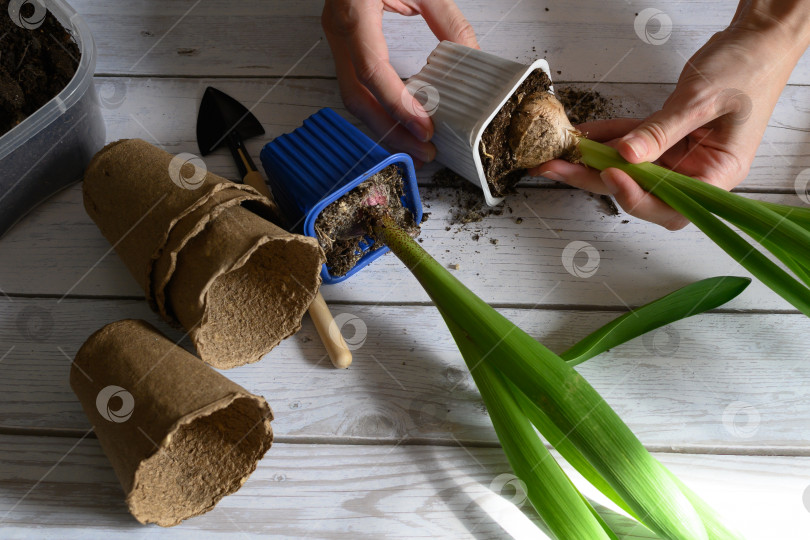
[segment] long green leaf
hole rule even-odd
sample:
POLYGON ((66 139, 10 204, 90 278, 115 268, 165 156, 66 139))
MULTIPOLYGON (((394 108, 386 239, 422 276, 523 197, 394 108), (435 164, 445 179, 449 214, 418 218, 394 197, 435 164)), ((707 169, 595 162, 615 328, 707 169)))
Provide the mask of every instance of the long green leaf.
POLYGON ((586 480, 623 510, 637 519, 633 509, 628 506, 621 497, 576 448, 567 437, 536 404, 529 399, 510 382, 509 386, 526 416, 550 445, 556 449, 566 461, 580 473, 586 480))
POLYGON ((783 213, 776 212, 760 201, 749 199, 687 176, 676 173, 650 163, 643 163, 634 166, 650 173, 679 189, 707 210, 735 225, 755 233, 758 238, 769 238, 775 244, 780 246, 786 251, 792 253, 806 264, 810 263, 810 252, 807 248, 810 243, 810 232, 790 218, 794 214, 798 215, 802 209, 787 207, 783 213))
POLYGON ((715 308, 727 302, 738 295, 749 285, 751 280, 747 278, 728 276, 722 276, 701 280, 681 288, 659 299, 631 311, 625 314, 590 334, 560 355, 571 366, 577 365, 607 350, 617 346, 650 331, 687 317, 715 308))
MULTIPOLYGON (((592 485, 606 496, 621 509, 636 518, 633 511, 599 474, 566 437, 543 412, 507 379, 502 379, 503 383, 508 387, 512 395, 511 399, 516 399, 522 411, 529 420, 563 458, 592 485)), ((586 500, 605 529, 619 538, 629 537, 659 538, 656 534, 640 524, 615 512, 607 508, 596 508, 586 500)), ((451 318, 441 314, 447 322, 448 327, 456 330, 451 332, 468 366, 479 365, 480 360, 487 354, 483 351, 465 352, 474 350, 474 345, 456 325, 451 318)), ((481 369, 476 369, 480 376, 481 369)))
POLYGON ((760 204, 781 215, 787 217, 797 224, 810 231, 810 208, 799 207, 770 202, 768 201, 759 201, 760 204))
MULTIPOLYGON (((549 442, 586 480, 608 497, 623 510, 633 516, 633 512, 603 478, 599 475, 539 408, 525 397, 514 385, 491 368, 481 362, 487 352, 475 350, 475 344, 466 338, 466 334, 454 323, 452 319, 440 310, 468 366, 482 366, 472 372, 477 386, 487 389, 491 385, 488 381, 497 377, 496 385, 503 385, 511 395, 501 394, 496 399, 497 407, 491 404, 496 398, 491 392, 480 391, 490 417, 501 414, 501 405, 506 402, 517 401, 521 411, 549 442)), ((597 508, 580 494, 583 500, 610 538, 640 537, 654 539, 659 537, 641 524, 604 507, 597 508)), ((536 494, 532 504, 547 525, 546 519, 542 517, 551 508, 539 497, 544 496, 556 497, 555 493, 536 494)), ((515 427, 510 427, 502 419, 499 424, 506 425, 505 429, 497 433, 502 445, 510 443, 513 438, 510 433, 515 427)), ((543 450, 535 448, 533 452, 541 461, 554 458, 543 450)), ((532 460, 525 451, 513 458, 520 461, 532 460)), ((512 411, 512 416, 508 421, 522 424, 523 420, 512 411)), ((527 486, 533 485, 532 477, 519 476, 527 486)), ((573 518, 566 507, 567 520, 573 518)), ((571 487, 579 493, 572 481, 571 487)), ((556 470, 551 470, 552 474, 556 475, 556 470)), ((532 439, 532 447, 536 442, 532 439)))
MULTIPOLYGON (((449 316, 479 351, 488 351, 483 362, 496 368, 545 413, 620 496, 647 527, 668 538, 694 540, 709 537, 701 516, 702 503, 698 504, 688 499, 659 462, 652 457, 624 423, 582 376, 562 360, 498 313, 467 289, 404 232, 391 224, 377 229, 385 242, 413 273, 442 312, 449 316)), ((710 538, 736 538, 735 534, 722 532, 710 538)), ((482 368, 471 365, 471 372, 482 368)))
POLYGON ((578 491, 542 442, 523 413, 501 375, 481 361, 482 354, 455 323, 452 317, 440 310, 468 366, 478 366, 471 373, 484 401, 491 420, 509 462, 518 477, 526 484, 528 498, 544 522, 557 538, 617 539, 602 519, 578 491))
POLYGON ((799 281, 779 267, 706 209, 669 182, 643 168, 630 164, 621 158, 613 148, 582 138, 580 144, 584 163, 600 170, 609 167, 617 167, 628 173, 641 187, 657 196, 692 222, 733 258, 775 292, 784 298, 806 315, 810 316, 810 290, 799 281))
POLYGON ((806 209, 781 205, 780 213, 769 205, 727 191, 718 187, 648 162, 632 164, 623 159, 616 149, 581 137, 579 147, 585 163, 600 169, 614 167, 625 171, 647 190, 653 193, 663 184, 675 187, 691 198, 702 207, 733 224, 756 232, 759 236, 771 238, 773 242, 806 264, 810 264, 810 252, 807 248, 810 243, 810 231, 792 220, 791 216, 801 219, 806 213, 806 209))
POLYGON ((761 236, 755 231, 749 229, 742 224, 741 230, 756 240, 772 253, 790 269, 805 285, 810 286, 810 267, 796 259, 793 254, 779 245, 767 236, 761 236))

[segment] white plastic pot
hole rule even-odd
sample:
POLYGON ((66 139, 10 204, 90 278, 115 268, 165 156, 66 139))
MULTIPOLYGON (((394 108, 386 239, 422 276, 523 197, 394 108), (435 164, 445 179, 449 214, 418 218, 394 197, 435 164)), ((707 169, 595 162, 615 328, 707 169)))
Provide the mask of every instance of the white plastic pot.
POLYGON ((435 132, 432 141, 438 150, 436 160, 476 185, 481 186, 487 204, 494 207, 504 199, 493 197, 486 179, 478 150, 483 132, 502 106, 532 72, 539 69, 551 78, 548 64, 544 59, 539 59, 528 65, 504 59, 495 55, 444 40, 432 51, 425 66, 405 83, 408 90, 415 95, 422 94, 425 98, 425 109, 432 117, 435 132))

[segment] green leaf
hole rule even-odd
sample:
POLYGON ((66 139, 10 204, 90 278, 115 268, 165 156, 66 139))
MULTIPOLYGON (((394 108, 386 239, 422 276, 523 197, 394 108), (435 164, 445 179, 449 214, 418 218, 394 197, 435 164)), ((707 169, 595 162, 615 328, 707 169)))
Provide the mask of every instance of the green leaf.
POLYGON ((575 366, 601 353, 655 329, 687 317, 718 307, 740 294, 751 283, 749 278, 729 276, 722 276, 701 280, 681 288, 661 298, 629 312, 593 332, 560 355, 570 366, 575 366))
POLYGON ((509 383, 510 388, 527 417, 540 433, 561 455, 575 469, 590 483, 597 489, 623 510, 638 520, 633 509, 628 506, 621 497, 576 448, 567 437, 534 402, 530 400, 511 383, 509 383))
POLYGON ((499 372, 544 413, 555 426, 648 528, 667 538, 696 540, 706 538, 716 539, 737 538, 735 534, 712 521, 712 514, 697 497, 688 497, 662 464, 653 458, 619 417, 579 373, 558 356, 533 339, 471 292, 419 246, 414 240, 388 220, 388 225, 376 229, 391 249, 406 265, 420 282, 448 322, 457 328, 455 338, 463 343, 470 342, 481 359, 476 365, 468 365, 477 381, 490 379, 489 367, 499 372), (463 330, 463 341, 457 334, 463 330))
POLYGON ((797 224, 801 226, 806 230, 810 230, 810 208, 798 207, 765 201, 759 201, 760 204, 779 214, 787 217, 797 224))
POLYGON ((563 539, 573 538, 616 539, 602 519, 576 488, 544 445, 523 413, 501 375, 481 361, 483 354, 455 323, 452 317, 440 310, 468 366, 476 366, 472 373, 504 451, 516 475, 526 484, 528 498, 543 521, 556 537, 563 539))
MULTIPOLYGON (((481 363, 487 352, 479 351, 452 319, 440 311, 468 366, 478 366, 473 375, 503 448, 521 448, 513 435, 516 431, 524 436, 525 446, 517 452, 506 452, 514 472, 523 471, 517 476, 526 484, 530 501, 546 526, 563 539, 566 533, 557 526, 548 525, 560 519, 567 521, 578 519, 560 498, 561 492, 568 497, 576 512, 582 512, 582 507, 570 499, 572 494, 566 487, 559 491, 547 489, 562 480, 557 474, 564 473, 538 437, 533 432, 526 429, 524 415, 571 465, 576 468, 584 478, 605 494, 622 509, 632 515, 632 511, 561 434, 557 437, 549 436, 548 432, 557 429, 548 420, 545 424, 536 420, 540 417, 548 418, 510 382, 494 370, 481 363), (543 473, 551 477, 551 481, 540 479, 543 473), (539 493, 532 492, 531 488, 537 486, 541 488, 539 493), (549 430, 541 429, 538 424, 546 426, 549 430), (556 511, 561 509, 563 513, 556 516, 556 511), (554 510, 555 516, 547 515, 554 510), (529 466, 534 463, 542 467, 529 466)), ((601 526, 608 537, 618 540, 626 538, 639 538, 656 539, 661 538, 641 524, 608 508, 597 506, 584 497, 566 475, 572 490, 582 498, 582 502, 601 526)))
MULTIPOLYGON (((723 210, 726 215, 738 215, 738 226, 754 233, 754 238, 768 238, 766 247, 776 247, 774 255, 788 258, 783 262, 789 267, 798 263, 804 269, 809 268, 807 242, 802 248, 801 243, 807 231, 769 206, 724 191, 691 178, 647 164, 634 165, 627 162, 613 148, 582 138, 579 144, 584 163, 600 170, 610 167, 615 167, 625 171, 645 190, 655 195, 691 221, 721 248, 766 285, 805 314, 810 316, 810 289, 778 266, 716 217, 702 205, 704 198, 699 202, 676 186, 677 181, 691 185, 692 192, 710 193, 725 192, 722 200, 726 201, 726 206, 762 207, 751 216, 739 218, 739 209, 723 210), (787 247, 776 239, 785 239, 791 247, 787 247)), ((803 209, 796 209, 796 216, 804 216, 803 209)), ((714 200, 712 208, 719 208, 723 205, 714 200)))

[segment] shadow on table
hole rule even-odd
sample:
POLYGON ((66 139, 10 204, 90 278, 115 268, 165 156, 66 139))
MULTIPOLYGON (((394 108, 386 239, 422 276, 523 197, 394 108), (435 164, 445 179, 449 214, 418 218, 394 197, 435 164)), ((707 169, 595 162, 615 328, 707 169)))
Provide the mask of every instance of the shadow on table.
POLYGON ((364 436, 381 439, 422 471, 417 478, 403 478, 401 487, 371 491, 360 499, 350 501, 350 511, 379 512, 402 496, 409 511, 397 518, 416 528, 438 531, 441 535, 462 533, 478 538, 505 537, 515 532, 516 523, 535 534, 541 522, 521 491, 514 491, 515 477, 501 449, 493 447, 494 434, 486 441, 462 443, 456 436, 475 439, 481 428, 478 420, 486 417, 482 412, 483 404, 459 353, 455 352, 459 364, 457 368, 426 347, 413 346, 419 338, 404 332, 393 323, 378 317, 374 319, 366 344, 355 352, 356 367, 368 366, 357 382, 369 397, 362 414, 349 428, 352 435, 360 435, 358 429, 361 424, 364 436), (413 492, 420 505, 411 511, 413 500, 408 501, 407 492, 413 492), (374 353, 376 362, 367 360, 368 351, 386 350, 386 355, 374 353), (460 415, 448 418, 450 410, 462 410, 460 415), (426 377, 435 379, 422 384, 426 377))
POLYGON ((17 456, 14 460, 0 459, 0 519, 3 527, 23 526, 44 531, 51 527, 86 529, 113 528, 123 530, 143 528, 128 512, 121 487, 97 440, 89 436, 74 446, 75 438, 48 438, 47 443, 51 446, 46 450, 42 450, 42 440, 39 444, 23 441, 32 437, 22 436, 19 443, 36 449, 17 456))

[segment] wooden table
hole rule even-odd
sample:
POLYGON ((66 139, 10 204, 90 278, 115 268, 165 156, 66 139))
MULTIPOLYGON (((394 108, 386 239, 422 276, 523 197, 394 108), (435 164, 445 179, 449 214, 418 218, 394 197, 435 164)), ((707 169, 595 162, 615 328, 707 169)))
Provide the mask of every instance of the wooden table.
MULTIPOLYGON (((143 302, 142 292, 84 211, 78 185, 44 203, 0 241, 0 537, 95 538, 140 537, 205 538, 224 532, 246 537, 403 538, 525 536, 534 533, 535 512, 508 487, 511 473, 476 389, 443 323, 418 284, 392 255, 385 256, 348 282, 322 290, 334 313, 357 317, 354 363, 348 371, 332 370, 310 322, 259 363, 228 371, 227 376, 269 400, 275 411, 276 443, 244 487, 209 513, 169 530, 139 525, 127 512, 117 480, 68 384, 69 362, 87 336, 105 323, 128 317, 144 318, 178 339, 143 302)), ((756 281, 742 296, 720 309, 667 327, 588 362, 580 368, 651 451, 752 539, 810 538, 810 321, 756 281)), ((267 131, 266 139, 247 143, 255 156, 264 141, 289 131, 324 105, 350 118, 340 102, 329 50, 319 25, 321 2, 245 0, 103 2, 76 0, 72 3, 93 28, 99 51, 96 83, 104 105, 109 140, 139 136, 172 152, 197 152, 193 124, 204 87, 212 84, 251 106, 267 131)), ((447 227, 453 192, 432 185, 433 164, 419 172, 422 194, 431 216, 423 228, 424 247, 481 296, 538 339, 558 352, 618 314, 693 280, 720 274, 747 274, 693 227, 674 233, 625 215, 608 215, 597 197, 545 181, 526 182, 507 202, 508 210, 474 225, 447 227), (572 241, 584 241, 597 248, 601 261, 593 277, 575 277, 562 266, 561 251, 572 241)), ((736 1, 661 3, 674 28, 664 45, 646 44, 634 31, 634 18, 648 3, 591 1, 504 2, 472 0, 460 2, 486 50, 522 61, 547 56, 556 79, 599 90, 616 104, 620 114, 643 116, 657 109, 671 90, 685 59, 731 18, 736 1)), ((800 204, 795 181, 810 178, 810 61, 803 59, 780 99, 750 174, 739 190, 753 198, 800 204)), ((385 16, 392 60, 402 77, 417 71, 436 43, 422 20, 385 16)), ((226 151, 207 157, 208 169, 232 177, 237 173, 226 151)))

